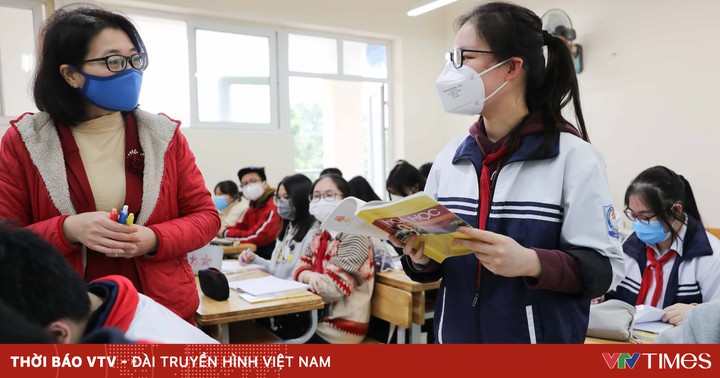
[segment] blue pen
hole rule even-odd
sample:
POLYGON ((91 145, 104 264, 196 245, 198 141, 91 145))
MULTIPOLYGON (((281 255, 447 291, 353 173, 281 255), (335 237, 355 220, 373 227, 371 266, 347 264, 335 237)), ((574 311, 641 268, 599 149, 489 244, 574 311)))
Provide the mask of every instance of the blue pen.
POLYGON ((129 213, 129 209, 128 205, 124 205, 121 211, 120 212, 118 222, 121 224, 125 224, 126 222, 127 217, 129 213))

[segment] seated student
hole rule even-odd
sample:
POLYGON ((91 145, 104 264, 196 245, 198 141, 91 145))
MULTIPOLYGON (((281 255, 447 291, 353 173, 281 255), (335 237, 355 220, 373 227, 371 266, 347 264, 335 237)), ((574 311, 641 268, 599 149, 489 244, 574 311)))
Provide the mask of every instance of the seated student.
POLYGON ((386 181, 386 187, 391 200, 407 196, 423 190, 425 186, 426 180, 419 170, 408 162, 400 159, 390 172, 386 181))
POLYGON ((352 195, 366 202, 372 201, 381 200, 368 181, 364 177, 360 176, 356 176, 348 181, 349 187, 350 185, 352 195))
MULTIPOLYGON (((304 250, 299 264, 294 273, 294 278, 298 281, 309 284, 314 292, 321 296, 326 304, 324 315, 319 321, 315 335, 310 339, 309 343, 361 343, 367 333, 370 316, 370 303, 374 282, 374 273, 371 243, 368 237, 317 230, 309 246, 304 250)), ((350 187, 342 177, 333 174, 319 177, 313 184, 309 212, 319 221, 323 221, 350 192, 350 187)))
POLYGON ((275 190, 267 184, 264 167, 245 167, 238 172, 238 177, 241 183, 242 195, 251 202, 242 220, 233 226, 227 227, 223 226, 218 233, 219 237, 239 238, 241 243, 251 243, 257 246, 256 254, 266 259, 270 259, 275 243, 276 238, 282 226, 282 220, 278 213, 273 197, 275 190))
POLYGON ((223 181, 217 184, 214 189, 214 195, 213 199, 216 209, 218 210, 221 221, 221 225, 227 227, 233 226, 240 222, 248 206, 243 206, 239 192, 238 186, 233 181, 227 180, 229 181, 223 181))
POLYGON ((292 274, 302 253, 319 224, 309 212, 309 203, 308 194, 313 181, 301 174, 285 177, 279 184, 275 200, 279 214, 283 219, 283 225, 278 238, 279 241, 269 260, 256 255, 253 251, 242 252, 238 257, 242 266, 251 263, 262 265, 264 270, 277 277, 285 279, 292 279, 292 274), (307 234, 311 236, 306 238, 307 234))
POLYGON ((57 250, 32 231, 0 222, 0 299, 27 320, 47 330, 56 343, 76 343, 100 329, 108 327, 118 328, 130 339, 161 343, 213 343, 217 342, 152 299, 138 292, 126 277, 115 275, 99 278, 86 285, 57 250))
POLYGON ((30 322, 12 308, 0 300, 0 327, 0 344, 24 344, 47 343, 52 343, 51 335, 43 328, 35 324, 30 322))
POLYGON ((343 175, 340 169, 333 167, 329 167, 324 169, 320 172, 319 176, 322 176, 332 174, 339 175, 337 176, 343 177, 343 175))
POLYGON ((653 342, 655 344, 716 344, 720 343, 720 301, 714 301, 701 304, 689 310, 685 315, 682 323, 659 334, 653 342))
POLYGON ((663 321, 673 324, 681 323, 685 314, 697 304, 720 299, 720 241, 706 231, 703 226, 696 202, 690 185, 684 177, 663 166, 655 166, 640 173, 627 188, 624 199, 626 216, 631 220, 634 231, 622 245, 625 255, 625 277, 612 292, 606 294, 605 298, 616 298, 634 305, 649 305, 664 309, 663 321))
POLYGON ((426 180, 428 176, 432 167, 432 162, 428 162, 420 166, 418 169, 424 178, 425 176, 426 180))

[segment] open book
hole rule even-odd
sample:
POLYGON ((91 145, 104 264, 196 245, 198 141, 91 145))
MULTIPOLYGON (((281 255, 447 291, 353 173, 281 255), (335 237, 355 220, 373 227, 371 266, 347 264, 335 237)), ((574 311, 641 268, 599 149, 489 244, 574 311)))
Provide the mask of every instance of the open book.
POLYGON ((663 310, 652 306, 644 305, 636 305, 636 312, 634 318, 634 322, 633 329, 657 334, 665 330, 673 327, 673 325, 662 321, 663 310))
POLYGON ((321 225, 322 229, 358 235, 374 237, 383 239, 392 234, 404 243, 413 233, 419 235, 417 244, 424 241, 425 245, 424 254, 437 262, 441 262, 448 257, 468 254, 472 252, 466 248, 451 244, 454 238, 470 239, 465 235, 457 232, 457 228, 461 226, 471 227, 466 222, 423 192, 419 192, 394 202, 376 201, 366 202, 354 197, 347 197, 342 201, 321 225))

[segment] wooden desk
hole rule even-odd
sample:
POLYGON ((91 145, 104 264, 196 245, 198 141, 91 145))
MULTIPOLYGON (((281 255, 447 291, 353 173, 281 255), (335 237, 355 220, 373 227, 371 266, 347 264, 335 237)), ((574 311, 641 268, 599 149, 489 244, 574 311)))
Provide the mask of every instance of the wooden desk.
POLYGON ((245 250, 249 249, 254 252, 257 250, 257 246, 255 244, 251 243, 240 243, 240 244, 229 246, 222 246, 223 251, 224 255, 234 254, 238 254, 245 251, 245 250))
MULTIPOLYGON (((317 310, 324 307, 321 297, 314 294, 305 296, 262 302, 252 304, 240 298, 235 290, 230 289, 230 297, 225 301, 216 301, 205 296, 200 289, 199 282, 196 276, 196 281, 200 299, 200 305, 196 313, 195 319, 199 326, 207 328, 212 336, 224 343, 229 343, 229 323, 280 315, 302 312, 311 311, 312 323, 307 333, 298 339, 285 340, 284 343, 304 343, 315 331, 317 324, 317 310)), ((243 279, 262 277, 268 273, 258 270, 244 272, 227 274, 228 281, 235 281, 243 279)))
MULTIPOLYGON (((425 295, 425 291, 432 290, 436 290, 440 285, 440 280, 429 283, 422 283, 413 281, 407 276, 403 270, 394 270, 392 271, 381 272, 376 274, 376 283, 387 285, 408 292, 412 294, 412 323, 410 327, 410 343, 420 343, 421 326, 425 323, 425 318, 432 318, 434 314, 434 304, 426 301, 425 295)), ((405 339, 405 328, 398 326, 398 343, 403 343, 405 339)))

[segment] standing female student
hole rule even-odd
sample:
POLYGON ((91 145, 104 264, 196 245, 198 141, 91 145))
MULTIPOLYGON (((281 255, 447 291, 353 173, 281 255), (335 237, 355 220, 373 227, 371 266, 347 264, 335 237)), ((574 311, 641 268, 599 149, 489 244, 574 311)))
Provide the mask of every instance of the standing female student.
POLYGON ((138 291, 152 298, 192 324, 199 302, 195 280, 185 254, 209 243, 220 227, 219 217, 185 138, 179 130, 180 122, 137 109, 143 73, 148 63, 147 51, 135 27, 127 18, 102 8, 58 9, 43 27, 34 88, 35 103, 41 112, 34 114, 27 113, 11 123, 0 148, 0 219, 10 219, 35 231, 62 253, 77 273, 88 282, 109 275, 122 275, 129 279, 138 291), (129 226, 110 219, 110 210, 124 206, 134 214, 134 225, 129 226))
MULTIPOLYGON (((369 237, 317 230, 310 244, 304 251, 294 275, 295 280, 309 284, 314 292, 321 296, 326 304, 324 315, 319 321, 316 333, 309 342, 316 343, 351 344, 362 342, 368 330, 370 315, 370 303, 374 282, 374 273, 372 247, 369 237)), ((330 174, 321 177, 314 182, 310 194, 310 213, 320 222, 324 221, 339 203, 350 194, 350 187, 346 180, 337 175, 330 174)))
POLYGON ((442 280, 434 316, 435 338, 439 343, 583 343, 587 329, 590 299, 603 293, 621 279, 623 262, 603 160, 600 154, 589 144, 578 96, 577 81, 569 51, 562 41, 541 30, 541 19, 529 10, 509 3, 487 3, 458 18, 455 47, 448 55, 447 65, 435 83, 445 111, 468 115, 480 114, 480 119, 470 127, 470 135, 450 142, 436 157, 424 191, 477 228, 460 228, 469 239, 454 241, 475 253, 448 258, 441 265, 423 255, 423 244, 416 245, 414 236, 404 247, 403 267, 412 279, 420 281, 442 280), (561 116, 561 107, 572 98, 580 132, 561 116), (542 52, 545 45, 547 49, 547 66, 542 52))
POLYGON ((622 244, 625 255, 625 279, 605 298, 616 298, 634 305, 649 305, 664 309, 663 320, 672 324, 679 324, 689 310, 698 304, 720 299, 720 241, 704 229, 690 184, 684 177, 663 166, 656 166, 647 169, 638 175, 625 191, 625 214, 632 222, 634 233, 622 244))

